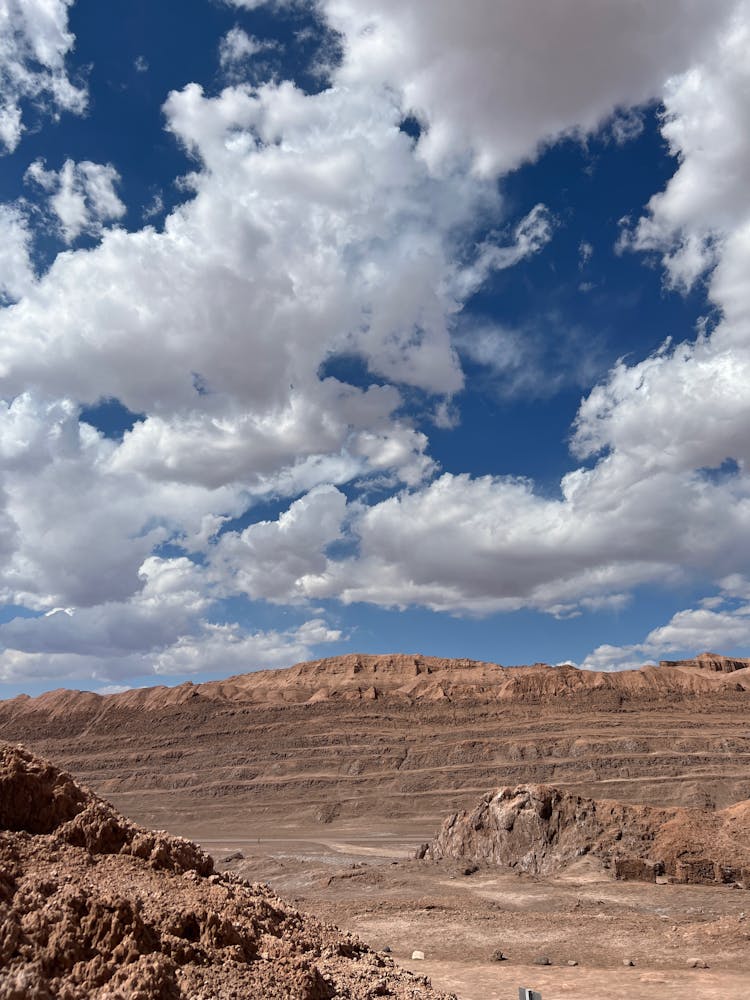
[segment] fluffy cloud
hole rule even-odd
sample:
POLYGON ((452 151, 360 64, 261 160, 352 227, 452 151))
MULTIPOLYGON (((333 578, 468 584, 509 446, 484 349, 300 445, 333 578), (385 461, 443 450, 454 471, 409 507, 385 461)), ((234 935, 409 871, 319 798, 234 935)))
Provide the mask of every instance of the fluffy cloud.
POLYGON ((419 147, 435 169, 472 150, 477 171, 488 173, 504 171, 533 156, 540 146, 563 134, 583 134, 597 128, 619 106, 629 107, 659 96, 667 78, 692 66, 715 33, 716 27, 733 7, 731 0, 708 4, 698 0, 670 0, 646 5, 610 0, 577 0, 563 4, 550 4, 542 0, 473 0, 459 5, 450 0, 382 0, 375 6, 365 0, 321 0, 331 24, 347 39, 342 81, 389 80, 402 91, 405 106, 428 126, 419 147))
MULTIPOLYGON (((220 620, 215 600, 236 594, 283 604, 327 598, 475 613, 531 606, 559 614, 618 602, 639 582, 731 573, 749 557, 750 493, 747 477, 747 287, 750 223, 747 198, 745 6, 688 0, 642 6, 581 0, 559 8, 529 0, 450 2, 323 0, 320 8, 343 37, 344 56, 327 89, 309 95, 288 82, 229 87, 210 97, 195 83, 169 95, 164 106, 167 128, 194 161, 185 201, 165 219, 163 230, 103 228, 124 214, 112 165, 68 161, 56 172, 37 160, 28 173, 42 188, 67 240, 86 232, 102 237, 94 249, 62 253, 38 280, 28 261, 28 232, 17 209, 3 209, 6 308, 0 312, 0 554, 0 595, 37 611, 76 609, 0 626, 2 676, 100 676, 113 680, 148 671, 173 674, 285 663, 341 636, 317 618, 289 632, 253 632, 220 620), (635 249, 659 249, 675 285, 715 263, 708 290, 722 318, 714 332, 633 365, 622 363, 582 402, 574 430, 574 454, 583 463, 561 481, 559 496, 543 495, 524 479, 435 474, 426 437, 404 408, 416 396, 448 420, 449 401, 465 384, 456 344, 471 353, 459 315, 489 275, 544 249, 557 224, 541 204, 514 226, 505 221, 496 178, 562 135, 581 135, 608 120, 618 142, 638 127, 627 107, 664 94, 664 133, 681 162, 674 178, 630 233, 635 249), (80 408, 111 396, 142 417, 120 441, 108 440, 80 420, 80 408), (267 496, 288 498, 286 512, 238 532, 224 525, 267 496), (370 480, 402 491, 377 503, 348 502, 338 486, 370 480), (361 364, 355 385, 331 374, 343 357, 361 364), (399 128, 409 111, 425 126, 417 143, 399 128), (185 558, 159 559, 164 542, 183 547, 185 558), (728 456, 736 461, 731 475, 714 474, 728 456), (701 186, 725 193, 700 199, 701 186), (728 183, 706 184, 718 170, 728 183)), ((225 64, 253 48, 251 37, 237 29, 224 40, 225 64)), ((40 64, 59 75, 70 43, 63 31, 40 64)), ((65 3, 27 4, 27 9, 65 12, 65 3)), ((507 369, 521 364, 493 356, 486 362, 507 369)), ((232 0, 234 6, 253 10, 256 0, 232 0)))
MULTIPOLYGON (((671 244, 664 262, 672 274, 682 246, 710 246, 715 265, 707 289, 721 316, 716 328, 634 364, 621 363, 581 402, 572 437, 573 455, 590 463, 562 478, 559 499, 538 494, 532 483, 501 477, 448 476, 365 509, 353 519, 351 528, 360 553, 329 566, 310 593, 339 595, 345 601, 372 601, 386 606, 420 604, 442 610, 482 612, 532 606, 564 615, 593 602, 612 601, 640 583, 702 577, 717 578, 747 565, 750 506, 749 452, 750 418, 746 389, 750 375, 750 307, 746 277, 750 268, 750 207, 744 123, 750 111, 746 51, 750 14, 743 3, 728 28, 705 42, 705 60, 668 84, 663 128, 681 162, 666 191, 652 199, 643 227, 659 225, 671 244), (697 80, 710 99, 691 103, 697 80)), ((486 362, 513 368, 516 356, 486 357, 488 345, 475 335, 470 350, 486 362)))
POLYGON ((74 0, 0 0, 0 146, 11 152, 17 147, 23 132, 23 105, 25 101, 50 104, 53 112, 65 111, 83 113, 88 99, 85 89, 74 84, 66 74, 65 58, 74 45, 74 36, 67 30, 68 9, 74 0))
POLYGON ((720 258, 726 236, 738 228, 738 210, 741 218, 747 220, 748 206, 747 192, 750 185, 750 136, 746 127, 750 78, 747 54, 750 43, 750 14, 747 3, 740 3, 727 27, 720 33, 703 61, 669 80, 665 88, 662 132, 680 165, 665 190, 651 197, 647 214, 624 241, 634 249, 661 251, 671 285, 688 289, 700 274, 720 258))
POLYGON ((341 537, 346 508, 346 497, 332 486, 321 486, 299 499, 274 522, 257 522, 240 533, 223 533, 211 555, 212 572, 230 592, 241 592, 252 598, 263 598, 286 602, 307 599, 306 584, 309 579, 321 576, 327 568, 326 548, 341 537))
POLYGON ((618 670, 638 667, 646 660, 651 661, 678 656, 687 657, 694 655, 697 651, 718 650, 730 652, 750 645, 750 605, 746 602, 750 594, 750 586, 743 580, 741 600, 738 604, 739 593, 732 592, 732 581, 737 582, 737 577, 731 577, 726 581, 727 587, 719 596, 701 602, 703 606, 684 610, 675 614, 667 624, 651 630, 642 642, 626 646, 601 645, 586 657, 581 665, 583 669, 604 670, 618 670))
POLYGON ((109 396, 148 417, 127 436, 113 464, 157 479, 210 485, 236 480, 262 492, 302 464, 297 489, 315 485, 314 466, 330 476, 326 456, 337 457, 343 479, 390 464, 410 483, 429 470, 424 437, 394 414, 402 400, 395 386, 358 388, 320 377, 321 365, 340 352, 360 356, 375 375, 437 393, 452 393, 463 384, 448 325, 460 306, 464 264, 454 260, 456 232, 482 207, 498 209, 493 189, 461 176, 434 184, 414 155, 411 140, 397 129, 399 112, 386 93, 327 91, 311 97, 284 83, 254 92, 237 86, 209 99, 194 84, 171 96, 166 106, 170 128, 201 163, 193 178, 195 197, 167 218, 163 232, 108 230, 93 252, 62 255, 23 300, 0 315, 0 390, 9 398, 30 387, 42 398, 69 397, 88 405, 109 396), (98 292, 81 298, 82 286, 98 292))
MULTIPOLYGON (((77 680, 102 682, 174 675, 221 672, 225 674, 287 666, 312 657, 314 648, 326 643, 339 641, 342 637, 339 631, 330 629, 315 618, 296 629, 247 632, 237 624, 217 624, 202 620, 195 633, 180 636, 168 646, 142 652, 120 653, 114 644, 92 646, 83 627, 70 640, 71 651, 56 651, 66 642, 50 642, 51 651, 29 651, 8 647, 0 652, 0 680, 6 683, 23 682, 33 677, 37 680, 77 680)), ((124 690, 125 686, 118 686, 113 690, 124 690)))
POLYGON ((238 26, 234 26, 222 39, 219 48, 219 59, 223 68, 230 69, 237 64, 244 62, 253 56, 274 47, 273 43, 262 41, 250 35, 238 26))
POLYGON ((306 580, 309 594, 319 597, 337 594, 346 602, 367 601, 393 607, 420 604, 438 610, 478 613, 536 607, 557 614, 568 614, 584 601, 618 598, 623 592, 644 581, 673 581, 691 573, 725 573, 750 555, 750 548, 741 543, 750 526, 750 485, 742 479, 718 485, 703 476, 644 469, 617 459, 571 474, 562 481, 563 498, 553 500, 536 494, 531 483, 519 479, 444 475, 425 488, 388 499, 360 512, 351 528, 359 543, 359 555, 331 563, 318 581, 306 580), (674 497, 680 495, 681 515, 676 518, 674 497))
POLYGON ((42 610, 60 606, 84 607, 125 600, 142 589, 141 569, 154 548, 169 538, 182 538, 188 547, 200 543, 207 516, 217 512, 238 515, 246 503, 237 490, 226 486, 215 490, 168 483, 155 483, 138 474, 112 468, 118 446, 78 419, 78 407, 69 400, 44 402, 24 393, 0 407, 0 486, 4 493, 3 520, 12 551, 6 551, 0 570, 0 594, 4 602, 42 610))
POLYGON ((35 279, 34 271, 30 256, 31 236, 26 219, 17 206, 0 204, 0 306, 19 299, 30 290, 35 279))
POLYGON ((185 557, 167 559, 151 556, 139 567, 142 589, 127 600, 103 602, 88 608, 57 608, 37 618, 20 617, 0 625, 0 681, 10 682, 32 674, 40 680, 62 676, 105 681, 137 676, 259 669, 266 667, 287 665, 310 656, 313 647, 341 640, 341 631, 330 629, 322 619, 312 619, 285 631, 249 632, 236 623, 216 624, 205 618, 212 602, 206 596, 206 582, 203 570, 185 557))
POLYGON ((56 218, 63 238, 68 243, 72 243, 81 233, 100 235, 104 223, 121 218, 126 214, 126 208, 116 193, 115 186, 120 180, 119 174, 111 164, 99 164, 87 161, 77 163, 67 158, 60 171, 47 170, 42 160, 35 160, 26 172, 26 178, 38 185, 49 195, 49 208, 56 218))

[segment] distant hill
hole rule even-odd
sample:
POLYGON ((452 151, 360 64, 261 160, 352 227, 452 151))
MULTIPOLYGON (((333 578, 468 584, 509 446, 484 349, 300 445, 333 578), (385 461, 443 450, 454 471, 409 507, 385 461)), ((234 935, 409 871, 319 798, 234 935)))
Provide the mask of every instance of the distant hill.
POLYGON ((489 788, 524 783, 560 784, 577 794, 667 805, 722 806, 750 797, 750 667, 745 661, 704 654, 691 660, 621 672, 587 672, 568 666, 507 667, 469 660, 405 655, 351 655, 297 665, 285 670, 255 672, 201 684, 137 689, 107 696, 63 690, 0 702, 0 739, 19 741, 55 760, 145 824, 198 835, 211 830, 246 832, 263 823, 303 824, 378 816, 420 817, 432 826, 448 811, 467 806, 489 788))

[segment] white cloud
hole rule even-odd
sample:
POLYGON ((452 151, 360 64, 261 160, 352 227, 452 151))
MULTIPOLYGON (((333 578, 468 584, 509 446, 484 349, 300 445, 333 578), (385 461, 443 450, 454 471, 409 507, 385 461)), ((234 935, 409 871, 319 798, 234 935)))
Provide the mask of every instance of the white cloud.
POLYGON ((34 161, 26 171, 26 178, 40 186, 49 196, 49 208, 57 218, 62 235, 67 243, 72 243, 81 233, 100 235, 104 223, 121 218, 126 214, 126 207, 116 193, 115 186, 120 180, 120 176, 113 166, 84 161, 77 163, 67 158, 60 171, 46 170, 43 159, 34 161))
POLYGON ((669 80, 665 88, 662 132, 680 165, 665 189, 651 197, 647 213, 632 233, 626 235, 626 241, 633 249, 661 251, 670 282, 674 287, 689 288, 700 275, 718 260, 725 236, 738 228, 738 210, 741 218, 747 220, 748 206, 747 192, 750 185, 750 135, 747 128, 750 70, 747 53, 750 42, 750 13, 746 2, 738 4, 733 20, 713 43, 703 61, 669 80))
POLYGON ((152 482, 139 474, 113 468, 118 443, 101 438, 91 427, 78 421, 78 407, 70 401, 42 402, 27 393, 0 407, 0 487, 3 491, 0 524, 0 598, 5 602, 42 610, 59 607, 82 607, 126 600, 144 586, 140 573, 154 547, 170 538, 184 538, 189 548, 201 534, 206 516, 218 512, 237 516, 247 503, 239 490, 224 486, 214 490, 181 484, 152 482))
MULTIPOLYGON (((8 647, 0 652, 0 680, 6 683, 22 683, 32 677, 37 681, 72 680, 95 682, 110 681, 139 677, 220 673, 225 676, 234 673, 287 666, 312 657, 316 647, 342 639, 341 631, 327 628, 320 620, 312 620, 295 629, 246 632, 237 624, 217 624, 204 621, 199 623, 195 632, 180 636, 162 649, 148 652, 120 652, 114 643, 96 644, 82 631, 68 643, 72 650, 59 649, 67 644, 63 641, 51 641, 52 650, 30 651, 8 647)), ((123 685, 109 685, 101 692, 121 690, 123 685)), ((141 621, 129 620, 130 627, 141 628, 141 621)))
POLYGON ((563 498, 551 499, 536 494, 528 480, 444 475, 426 487, 388 499, 361 511, 352 523, 351 532, 359 541, 359 555, 330 563, 324 576, 306 587, 311 597, 338 595, 346 602, 367 601, 391 607, 419 604, 438 610, 477 613, 535 607, 560 615, 571 611, 584 601, 616 598, 643 581, 671 582, 690 574, 725 573, 750 556, 750 547, 742 544, 750 525, 750 485, 743 480, 716 485, 693 473, 676 474, 670 470, 644 470, 637 462, 603 459, 592 471, 579 470, 562 480, 563 498), (680 496, 680 517, 675 516, 675 496, 680 496))
POLYGON ((32 239, 26 219, 18 207, 6 204, 0 204, 0 305, 9 300, 15 301, 31 290, 35 279, 35 275, 30 255, 30 251, 32 239))
POLYGON ((481 173, 503 172, 534 156, 539 147, 562 135, 590 133, 610 117, 617 107, 629 108, 660 95, 666 78, 690 68, 733 4, 728 0, 707 4, 701 0, 671 0, 645 5, 612 0, 575 0, 560 5, 539 0, 469 0, 461 5, 449 0, 380 0, 376 8, 365 0, 322 0, 331 24, 345 35, 347 43, 343 70, 338 77, 344 82, 387 79, 402 92, 405 109, 419 116, 428 126, 419 146, 433 168, 443 167, 470 148, 481 173))
POLYGON ((66 74, 65 57, 72 49, 75 39, 68 29, 68 9, 74 0, 0 0, 0 146, 10 153, 16 149, 23 133, 23 105, 27 100, 38 104, 49 103, 54 112, 67 111, 80 114, 86 109, 87 90, 74 84, 66 74))
MULTIPOLYGON (((705 41, 706 59, 667 84, 664 129, 681 161, 664 193, 652 199, 645 226, 658 223, 669 242, 664 261, 672 281, 681 271, 685 247, 695 247, 699 259, 708 252, 715 265, 707 290, 721 317, 713 331, 690 342, 666 346, 651 357, 632 365, 620 362, 580 405, 572 440, 574 455, 591 463, 564 476, 559 499, 540 495, 531 483, 499 477, 473 480, 467 476, 449 476, 366 509, 351 525, 360 547, 359 555, 330 566, 318 585, 318 595, 339 593, 345 601, 367 600, 386 605, 424 604, 437 609, 479 612, 533 606, 561 615, 596 601, 618 599, 640 583, 719 577, 748 567, 750 548, 745 544, 750 520, 750 413, 746 389, 750 381, 750 301, 746 277, 750 270, 750 209, 745 122, 750 114, 746 41, 750 36, 750 9, 742 3, 729 30, 705 41), (728 458, 733 460, 726 474, 716 474, 728 458)), ((747 641, 745 613, 703 608, 685 613, 648 640, 664 644, 703 634, 738 643, 747 641)), ((522 348, 512 341, 481 342, 473 344, 489 363, 512 369, 522 348)))
POLYGON ((467 297, 484 283, 492 272, 512 268, 522 261, 539 253, 552 238, 555 221, 545 205, 538 204, 515 226, 511 243, 499 243, 493 240, 486 240, 478 248, 476 259, 470 266, 466 267, 460 277, 460 285, 463 295, 467 297))
POLYGON ((287 666, 311 658, 311 645, 339 641, 343 635, 337 630, 328 629, 318 620, 304 623, 300 628, 282 632, 271 631, 247 634, 235 624, 224 625, 206 624, 203 634, 197 637, 185 637, 156 657, 153 670, 157 674, 181 674, 206 672, 227 674, 287 666))
POLYGON ((18 681, 31 674, 38 680, 63 676, 96 680, 115 680, 128 677, 164 674, 225 673, 285 665, 310 657, 316 647, 341 640, 342 633, 316 617, 286 631, 249 632, 236 623, 216 624, 204 617, 211 607, 203 568, 184 557, 168 559, 150 556, 140 568, 141 589, 125 600, 104 602, 83 609, 57 608, 37 618, 20 617, 0 625, 0 681, 18 681))
POLYGON ((232 532, 223 534, 211 554, 211 570, 230 593, 241 592, 254 599, 259 598, 286 602, 307 599, 306 587, 308 579, 321 576, 327 569, 326 547, 341 537, 346 508, 346 497, 333 486, 320 486, 296 501, 274 522, 264 521, 253 524, 240 533, 232 532))
POLYGON ((113 462, 118 469, 160 480, 196 482, 210 487, 235 480, 260 493, 285 481, 292 492, 315 486, 317 466, 326 478, 335 459, 344 480, 390 463, 407 482, 416 482, 431 466, 424 456, 426 439, 395 414, 402 395, 391 385, 364 390, 319 377, 320 365, 340 351, 361 355, 373 373, 437 393, 453 393, 463 381, 448 329, 459 306, 462 265, 453 261, 453 235, 481 206, 498 211, 494 190, 461 175, 433 184, 397 126, 399 112, 386 93, 329 91, 310 97, 285 84, 252 91, 237 86, 210 100, 194 84, 171 96, 166 106, 170 128, 204 164, 193 177, 196 198, 168 216, 163 232, 107 230, 94 251, 62 255, 24 301, 0 314, 0 391, 11 397, 31 385, 43 398, 67 396, 88 404, 109 396, 148 418, 127 435, 113 462), (79 296, 83 286, 107 291, 106 295, 79 296))
POLYGON ((221 66, 226 69, 230 69, 238 64, 245 62, 252 57, 260 53, 276 47, 276 43, 266 40, 262 40, 250 35, 238 26, 233 26, 221 40, 219 48, 219 57, 221 66))
MULTIPOLYGON (((725 591, 720 595, 704 599, 700 607, 687 609, 676 613, 667 624, 651 630, 642 642, 624 646, 601 645, 586 657, 581 665, 582 669, 605 670, 617 670, 637 667, 647 660, 651 662, 663 659, 691 657, 698 652, 718 650, 727 653, 750 646, 750 604, 738 603, 731 591, 725 591)), ((743 598, 750 596, 750 589, 745 581, 743 598)))
MULTIPOLYGON (((344 35, 344 60, 327 90, 307 95, 289 83, 230 87, 210 98, 195 83, 169 95, 164 108, 168 128, 196 162, 183 187, 192 197, 166 217, 162 231, 105 229, 96 248, 60 254, 46 275, 34 280, 23 219, 6 213, 8 297, 20 299, 0 312, 0 595, 39 611, 74 607, 77 611, 1 626, 8 645, 0 664, 6 678, 31 673, 119 678, 150 671, 174 673, 286 663, 339 634, 316 619, 295 631, 249 634, 237 625, 213 621, 215 598, 233 594, 291 603, 327 597, 473 613, 533 606, 558 615, 621 603, 638 583, 732 574, 747 561, 749 537, 747 355, 749 236, 743 23, 715 39, 730 2, 671 0, 646 6, 578 0, 563 8, 534 2, 382 0, 376 13, 360 0, 324 0, 323 9, 344 35), (711 336, 615 369, 582 403, 574 431, 575 454, 588 463, 562 479, 559 496, 543 495, 524 479, 443 475, 433 481, 427 439, 403 411, 408 386, 435 398, 425 405, 445 427, 464 379, 454 341, 463 304, 490 274, 542 251, 555 227, 549 211, 539 204, 511 232, 476 245, 476 230, 506 226, 495 178, 561 135, 579 135, 609 120, 615 135, 633 104, 658 97, 666 85, 664 132, 681 158, 677 174, 636 232, 651 230, 675 281, 716 260, 709 291, 723 318, 711 336), (79 422, 79 407, 111 397, 144 416, 118 443, 79 422), (297 498, 278 519, 220 535, 221 526, 261 496, 297 498), (350 502, 336 486, 366 478, 406 488, 380 503, 350 502), (325 374, 327 364, 343 354, 360 360, 371 384, 353 386, 325 374), (156 546, 169 541, 205 555, 205 566, 155 557, 156 546), (417 144, 398 127, 405 113, 416 113, 426 128, 417 144), (718 479, 703 472, 731 456, 737 473, 718 479), (719 103, 715 121, 704 95, 719 103), (698 180, 712 192, 700 202, 698 180)), ((53 172, 38 161, 31 168, 68 240, 123 216, 114 167, 82 161, 53 172)), ((474 356, 498 371, 518 371, 529 358, 528 344, 477 338, 474 356)), ((248 49, 253 40, 243 32, 226 45, 248 49)))

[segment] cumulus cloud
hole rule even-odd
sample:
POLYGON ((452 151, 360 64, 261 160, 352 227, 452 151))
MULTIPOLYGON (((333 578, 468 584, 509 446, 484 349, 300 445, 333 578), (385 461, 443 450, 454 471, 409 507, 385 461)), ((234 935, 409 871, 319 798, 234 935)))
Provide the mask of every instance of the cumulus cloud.
POLYGON ((728 591, 700 603, 704 606, 678 611, 668 623, 651 630, 642 642, 623 646, 603 644, 590 653, 581 664, 582 669, 613 670, 636 668, 646 661, 693 656, 699 651, 719 650, 726 652, 746 648, 750 643, 750 605, 746 602, 750 594, 750 588, 745 581, 743 600, 738 604, 735 595, 728 591))
MULTIPOLYGON (((79 632, 79 641, 69 643, 75 648, 70 651, 29 651, 8 647, 0 652, 0 680, 7 683, 22 683, 30 677, 40 680, 116 681, 121 679, 211 673, 227 674, 287 666, 312 657, 314 649, 324 643, 338 641, 343 637, 338 630, 328 629, 320 620, 312 620, 295 629, 247 632, 237 623, 223 624, 201 621, 195 633, 180 636, 165 648, 142 652, 120 653, 114 645, 90 646, 85 632, 79 632)), ((121 690, 124 686, 116 685, 108 690, 121 690)))
POLYGON ((35 279, 35 275, 30 253, 32 238, 26 218, 17 206, 0 203, 0 306, 19 299, 31 289, 35 279))
MULTIPOLYGON (((745 130, 747 96, 743 20, 730 1, 670 0, 646 7, 580 0, 559 9, 537 0, 470 0, 468 9, 443 0, 381 1, 376 10, 358 0, 322 0, 320 8, 343 39, 343 61, 321 93, 307 94, 289 82, 231 86, 212 96, 193 83, 169 95, 164 106, 167 129, 193 160, 184 203, 168 214, 161 232, 105 226, 124 214, 113 166, 68 160, 58 172, 37 161, 30 168, 68 242, 87 232, 101 238, 92 250, 66 252, 37 280, 28 259, 28 231, 16 209, 4 209, 7 307, 0 311, 0 595, 41 615, 0 626, 2 675, 121 677, 150 672, 173 674, 286 663, 341 635, 318 618, 290 631, 255 632, 221 621, 214 602, 231 595, 294 604, 326 598, 477 614, 533 606, 559 615, 620 603, 638 583, 732 574, 748 557, 747 386, 749 216, 745 130), (543 251, 557 224, 542 204, 513 225, 505 218, 496 178, 562 135, 582 135, 609 120, 614 137, 637 128, 630 107, 664 95, 663 131, 680 160, 674 179, 650 204, 631 241, 636 249, 658 248, 675 284, 714 264, 708 291, 722 318, 714 331, 634 364, 620 363, 582 402, 573 431, 573 454, 580 462, 553 497, 517 478, 437 474, 427 439, 404 407, 415 389, 445 427, 464 382, 458 351, 463 305, 492 273, 543 251), (143 417, 116 442, 80 421, 80 407, 111 397, 143 417), (269 495, 289 505, 278 518, 227 531, 226 523, 269 495), (369 480, 400 490, 377 503, 347 502, 340 486, 369 480), (364 374, 354 385, 328 373, 342 356, 358 361, 364 374), (696 196, 710 169, 728 179, 720 195, 696 196), (424 126, 416 142, 399 127, 409 112, 424 126), (185 556, 164 561, 156 554, 164 543, 183 547, 185 556), (712 476, 728 456, 735 460, 732 475, 712 476)), ((239 28, 224 39, 226 59, 250 55, 254 40, 239 28)), ((478 339, 474 358, 506 370, 521 366, 478 339)), ((233 6, 253 10, 256 0, 233 0, 233 6)))
POLYGON ((219 48, 219 57, 221 66, 225 69, 231 69, 260 53, 276 47, 276 43, 266 40, 262 40, 250 35, 238 26, 234 26, 221 40, 219 48))
POLYGON ((63 676, 94 680, 117 680, 123 677, 222 671, 226 673, 287 665, 310 656, 312 648, 340 640, 342 633, 316 617, 286 631, 248 631, 236 623, 215 624, 205 617, 213 602, 207 596, 203 569, 185 557, 166 559, 150 555, 140 568, 141 589, 126 600, 103 602, 87 608, 57 608, 36 618, 19 617, 0 625, 0 680, 7 682, 21 679, 30 673, 40 680, 63 676))
POLYGON ((662 132, 680 165, 664 190, 651 197, 647 212, 632 232, 625 232, 624 244, 636 250, 661 251, 670 285, 688 290, 698 277, 720 259, 725 238, 738 229, 738 217, 747 220, 747 193, 750 182, 750 138, 747 130, 749 73, 747 53, 750 42, 750 16, 747 3, 739 3, 728 26, 714 39, 704 59, 667 82, 663 97, 664 106, 662 132))
POLYGON ((444 475, 422 489, 396 496, 361 511, 351 525, 360 547, 357 556, 330 563, 325 576, 307 588, 313 597, 339 595, 345 602, 366 601, 391 607, 421 604, 437 610, 478 613, 533 607, 559 614, 569 613, 585 600, 606 598, 620 600, 622 593, 644 581, 672 582, 688 574, 725 572, 750 555, 739 539, 745 538, 750 518, 750 486, 742 480, 717 485, 695 474, 676 475, 667 470, 646 470, 620 459, 605 460, 591 470, 578 470, 564 478, 560 500, 537 495, 529 481, 509 478, 444 475), (675 516, 676 495, 680 496, 680 517, 675 516))
MULTIPOLYGON (((658 218, 663 205, 675 205, 668 230, 682 242, 704 244, 709 232, 716 263, 707 290, 721 317, 713 332, 676 345, 667 344, 652 356, 632 365, 622 362, 582 401, 571 436, 573 456, 588 462, 562 478, 559 498, 539 494, 531 482, 503 477, 446 476, 361 511, 350 527, 359 544, 359 553, 330 566, 317 584, 318 595, 339 594, 344 601, 370 601, 388 606, 426 605, 435 609, 478 613, 532 606, 562 615, 600 601, 616 601, 640 583, 704 577, 717 578, 747 564, 750 553, 746 545, 750 501, 749 459, 750 415, 745 388, 750 377, 750 313, 746 277, 750 263, 750 187, 744 181, 748 163, 741 124, 749 112, 745 37, 749 28, 747 5, 741 5, 729 28, 707 45, 705 60, 668 84, 663 128, 667 136, 694 136, 689 143, 681 138, 679 168, 663 194, 652 199, 647 220, 658 218), (724 96, 713 119, 701 101, 695 106, 686 98, 699 79, 702 93, 724 96), (697 142, 701 129, 716 142, 697 142), (711 182, 709 171, 728 183, 711 182)), ((486 363, 513 369, 521 348, 517 342, 475 339, 471 350, 486 363)), ((701 608, 700 619, 707 629, 712 618, 701 608)))
POLYGON ((81 233, 100 235, 104 223, 121 218, 126 214, 126 207, 116 193, 115 186, 120 180, 119 174, 111 164, 100 164, 89 161, 75 162, 68 158, 59 171, 47 170, 42 159, 32 162, 26 173, 27 180, 33 182, 48 194, 49 208, 57 219, 62 236, 67 243, 72 243, 81 233))
POLYGON ((635 5, 613 0, 582 0, 554 5, 541 0, 473 0, 459 5, 450 0, 381 0, 375 7, 365 0, 322 0, 329 21, 347 40, 344 64, 340 77, 344 82, 387 79, 403 93, 404 107, 427 125, 420 142, 421 152, 435 170, 471 150, 477 171, 487 173, 503 172, 534 156, 541 146, 562 135, 581 134, 597 129, 618 107, 629 108, 660 95, 666 79, 691 67, 734 4, 726 0, 708 5, 700 0, 666 0, 657 4, 635 5))
POLYGON ((75 39, 68 29, 68 10, 74 0, 0 0, 0 146, 10 153, 15 150, 24 131, 23 116, 24 103, 29 101, 39 105, 48 104, 53 113, 67 111, 80 114, 86 109, 87 91, 72 82, 66 72, 65 57, 72 49, 75 39))
POLYGON ((240 533, 230 532, 223 534, 211 554, 212 572, 230 592, 241 592, 254 599, 259 598, 284 602, 307 599, 307 582, 324 574, 328 565, 326 548, 341 537, 346 508, 346 496, 333 486, 320 486, 296 501, 274 522, 264 521, 253 524, 240 533))

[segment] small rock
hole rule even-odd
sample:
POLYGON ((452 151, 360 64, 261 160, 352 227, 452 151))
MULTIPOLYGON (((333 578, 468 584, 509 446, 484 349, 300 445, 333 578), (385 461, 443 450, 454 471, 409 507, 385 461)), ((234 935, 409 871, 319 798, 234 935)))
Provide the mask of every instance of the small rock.
POLYGON ((568 960, 566 964, 570 967, 574 967, 578 966, 578 962, 575 960, 568 960))
POLYGON ((635 967, 635 962, 631 959, 627 958, 622 961, 623 966, 628 967, 635 967))
POLYGON ((492 952, 491 957, 492 961, 500 962, 508 960, 506 956, 501 949, 497 949, 492 952))
POLYGON ((425 956, 424 952, 419 950, 413 951, 411 956, 412 960, 424 960, 425 956))
POLYGON ((534 965, 543 966, 550 966, 552 963, 549 957, 545 956, 539 956, 534 959, 533 962, 534 965))
POLYGON ((471 864, 462 869, 462 874, 465 876, 469 876, 475 873, 479 870, 479 866, 475 864, 471 864))
POLYGON ((382 953, 389 954, 391 953, 391 947, 386 945, 386 946, 381 949, 382 953))
POLYGON ((688 960, 688 967, 693 968, 705 969, 709 968, 708 964, 705 960, 698 958, 692 958, 688 960))

